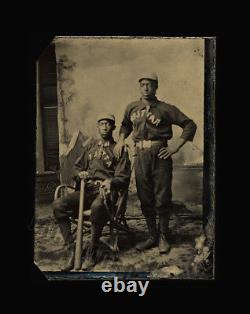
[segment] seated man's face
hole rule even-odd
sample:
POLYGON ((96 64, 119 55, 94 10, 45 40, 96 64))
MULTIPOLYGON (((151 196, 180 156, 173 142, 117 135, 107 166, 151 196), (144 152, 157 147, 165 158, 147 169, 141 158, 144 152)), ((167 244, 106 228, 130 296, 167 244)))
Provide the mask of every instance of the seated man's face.
POLYGON ((100 135, 103 139, 107 139, 111 137, 112 135, 113 129, 114 131, 114 126, 112 122, 108 120, 103 120, 99 121, 97 125, 98 131, 100 135))

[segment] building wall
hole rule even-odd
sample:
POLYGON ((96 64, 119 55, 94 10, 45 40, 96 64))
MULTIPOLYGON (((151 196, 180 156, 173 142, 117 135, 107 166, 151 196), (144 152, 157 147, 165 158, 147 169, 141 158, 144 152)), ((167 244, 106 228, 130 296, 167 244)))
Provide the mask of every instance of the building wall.
POLYGON ((44 171, 44 159, 42 131, 42 121, 40 103, 40 94, 39 96, 40 90, 39 71, 38 63, 37 61, 36 68, 36 173, 43 173, 44 171))

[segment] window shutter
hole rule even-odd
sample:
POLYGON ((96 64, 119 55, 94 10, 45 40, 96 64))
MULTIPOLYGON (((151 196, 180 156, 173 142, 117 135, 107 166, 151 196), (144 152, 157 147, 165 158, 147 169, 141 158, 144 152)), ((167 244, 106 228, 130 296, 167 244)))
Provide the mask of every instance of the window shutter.
POLYGON ((56 63, 55 48, 54 44, 49 45, 39 59, 40 92, 40 103, 42 115, 43 135, 44 159, 45 167, 45 171, 55 171, 59 169, 59 142, 58 133, 57 110, 57 86, 56 63))
POLYGON ((58 128, 57 123, 57 107, 52 106, 54 107, 47 107, 43 108, 44 118, 44 132, 45 138, 44 136, 45 160, 45 164, 46 170, 55 171, 59 168, 58 160, 59 152, 58 128))

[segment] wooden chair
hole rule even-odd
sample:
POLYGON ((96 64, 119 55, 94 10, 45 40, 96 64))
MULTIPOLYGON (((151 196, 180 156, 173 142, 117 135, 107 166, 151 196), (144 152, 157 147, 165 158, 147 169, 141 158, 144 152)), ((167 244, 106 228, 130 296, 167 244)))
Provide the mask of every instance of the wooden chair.
MULTIPOLYGON (((119 253, 118 241, 119 235, 123 232, 129 235, 133 235, 133 231, 128 227, 125 214, 126 214, 128 193, 128 189, 123 189, 125 190, 120 190, 116 191, 118 195, 116 203, 111 207, 109 212, 110 218, 107 224, 109 228, 109 242, 101 238, 100 241, 104 244, 113 252, 119 253)), ((63 184, 57 187, 54 194, 54 200, 55 200, 67 194, 76 191, 75 186, 71 185, 63 184)), ((89 220, 91 213, 91 208, 83 211, 84 218, 83 223, 85 230, 83 228, 83 233, 90 229, 91 223, 89 220)), ((78 220, 70 217, 72 223, 76 225, 78 220)), ((75 236, 77 232, 77 226, 72 234, 75 236)))

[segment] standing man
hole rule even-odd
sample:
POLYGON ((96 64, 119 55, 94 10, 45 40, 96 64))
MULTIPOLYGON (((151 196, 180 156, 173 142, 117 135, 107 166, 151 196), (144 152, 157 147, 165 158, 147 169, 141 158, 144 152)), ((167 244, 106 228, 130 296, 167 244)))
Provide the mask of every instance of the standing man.
POLYGON ((75 248, 74 241, 71 231, 71 226, 70 217, 77 218, 79 210, 80 186, 80 179, 83 178, 86 180, 85 189, 85 200, 84 209, 91 209, 91 245, 86 258, 82 266, 83 271, 89 269, 95 265, 96 261, 96 252, 98 247, 99 239, 102 233, 103 228, 109 218, 107 211, 104 205, 104 201, 103 194, 99 192, 101 187, 107 197, 114 191, 127 188, 129 184, 131 171, 130 166, 130 162, 127 151, 124 149, 119 159, 115 158, 113 151, 116 143, 113 138, 113 131, 115 128, 115 117, 111 114, 101 114, 97 120, 97 127, 100 138, 91 142, 83 151, 79 158, 76 160, 75 167, 76 170, 74 175, 77 185, 76 191, 64 197, 57 199, 53 204, 54 215, 59 227, 68 251, 69 258, 67 264, 62 270, 67 271, 71 270, 74 265, 74 252, 75 248))
POLYGON ((172 193, 171 189, 172 177, 172 155, 176 153, 187 141, 192 141, 196 131, 196 124, 176 107, 161 101, 157 99, 156 94, 158 86, 158 76, 154 73, 147 73, 140 76, 139 81, 139 86, 141 95, 140 99, 129 104, 126 109, 120 130, 119 140, 114 151, 118 158, 121 154, 124 145, 124 141, 130 134, 133 130, 132 136, 136 147, 135 172, 137 191, 141 204, 141 210, 146 219, 147 226, 149 231, 149 238, 144 242, 140 243, 135 247, 140 251, 154 247, 158 245, 160 253, 166 253, 171 249, 167 239, 168 226, 172 207, 172 193), (168 141, 173 137, 172 129, 172 125, 179 125, 183 130, 181 137, 174 143, 168 141), (159 217, 159 236, 156 225, 156 217, 157 213, 159 217))

